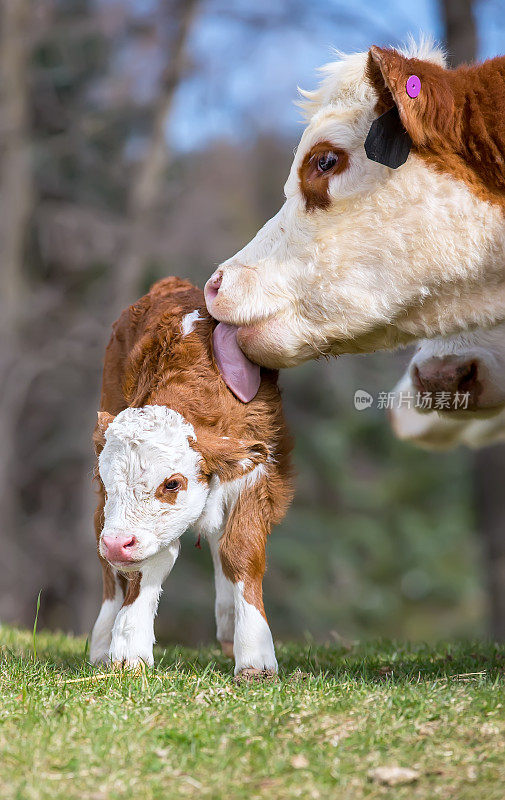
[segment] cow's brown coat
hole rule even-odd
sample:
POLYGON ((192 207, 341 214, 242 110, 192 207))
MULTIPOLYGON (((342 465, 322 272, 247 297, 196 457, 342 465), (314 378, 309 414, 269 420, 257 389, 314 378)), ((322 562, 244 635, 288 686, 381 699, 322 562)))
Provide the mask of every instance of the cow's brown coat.
POLYGON ((413 142, 413 152, 435 169, 466 183, 479 198, 499 205, 505 209, 505 57, 494 58, 481 64, 465 65, 452 70, 414 58, 406 58, 393 49, 373 47, 370 52, 366 75, 377 93, 377 112, 381 114, 396 103, 403 123, 413 142), (407 78, 414 73, 421 79, 421 91, 417 98, 410 98, 406 91, 407 78))

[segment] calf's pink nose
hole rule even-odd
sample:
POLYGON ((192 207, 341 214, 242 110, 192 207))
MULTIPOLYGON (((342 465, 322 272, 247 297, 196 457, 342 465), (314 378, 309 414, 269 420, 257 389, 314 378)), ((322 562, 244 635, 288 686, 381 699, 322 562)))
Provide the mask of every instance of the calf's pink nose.
POLYGON ((116 533, 107 534, 102 537, 102 548, 107 559, 112 562, 125 562, 134 560, 134 550, 137 540, 135 536, 128 534, 116 533))

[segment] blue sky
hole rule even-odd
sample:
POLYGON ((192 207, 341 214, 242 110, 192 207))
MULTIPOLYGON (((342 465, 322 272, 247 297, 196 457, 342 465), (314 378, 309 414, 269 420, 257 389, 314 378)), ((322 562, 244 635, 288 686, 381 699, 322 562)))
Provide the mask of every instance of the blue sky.
MULTIPOLYGON (((224 0, 220 3, 209 3, 195 25, 189 47, 194 72, 179 92, 168 135, 174 147, 180 150, 189 150, 203 146, 214 138, 246 138, 260 131, 272 131, 296 140, 301 129, 299 113, 293 104, 298 86, 313 88, 317 81, 316 68, 331 59, 332 48, 348 51, 365 50, 372 44, 393 44, 403 41, 408 34, 429 33, 440 41, 443 31, 438 0, 419 0, 408 4, 403 0, 353 0, 313 0, 305 5, 304 19, 288 19, 279 24, 277 18, 283 4, 270 0, 224 0), (274 24, 265 30, 243 23, 243 16, 252 14, 271 15, 274 24)), ((498 54, 505 49, 505 0, 481 0, 476 4, 480 58, 486 58, 498 54)))

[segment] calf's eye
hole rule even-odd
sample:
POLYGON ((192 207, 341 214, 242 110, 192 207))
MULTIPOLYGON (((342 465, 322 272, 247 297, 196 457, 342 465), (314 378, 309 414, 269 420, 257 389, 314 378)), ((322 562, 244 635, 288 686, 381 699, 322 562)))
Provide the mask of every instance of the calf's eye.
POLYGON ((317 163, 318 169, 321 172, 326 172, 335 166, 338 161, 338 155, 332 151, 328 151, 319 156, 317 163))
POLYGON ((178 493, 181 490, 186 490, 188 484, 187 479, 184 475, 177 473, 165 479, 156 490, 155 497, 162 502, 169 503, 175 503, 177 499, 178 493))

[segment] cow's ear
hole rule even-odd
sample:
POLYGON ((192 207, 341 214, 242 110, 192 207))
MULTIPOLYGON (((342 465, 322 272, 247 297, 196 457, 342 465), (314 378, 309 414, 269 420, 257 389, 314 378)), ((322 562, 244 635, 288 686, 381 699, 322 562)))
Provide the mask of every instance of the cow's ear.
POLYGON ((419 147, 435 148, 447 142, 451 135, 454 122, 454 100, 451 84, 451 72, 439 64, 415 58, 407 58, 394 49, 373 46, 369 52, 367 68, 367 78, 375 90, 377 97, 376 111, 381 115, 395 107, 402 124, 413 144, 419 147))
POLYGON ((93 435, 93 441, 97 456, 101 451, 105 444, 105 433, 108 427, 115 417, 109 413, 104 411, 97 411, 97 421, 93 435))
POLYGON ((265 463, 269 455, 269 451, 267 445, 261 441, 243 440, 232 437, 221 437, 205 432, 197 433, 197 439, 194 446, 200 453, 202 457, 202 472, 208 478, 216 474, 220 480, 227 482, 243 476, 247 474, 260 464, 265 463))

